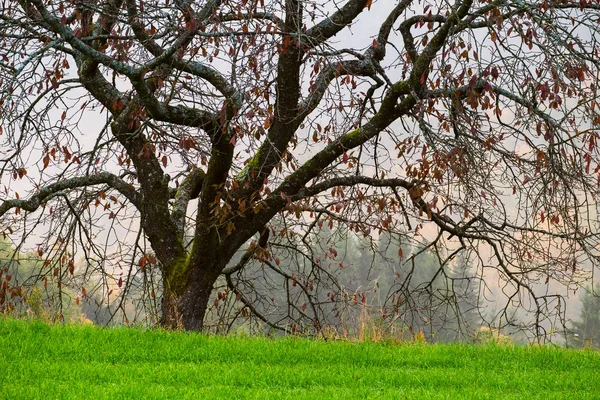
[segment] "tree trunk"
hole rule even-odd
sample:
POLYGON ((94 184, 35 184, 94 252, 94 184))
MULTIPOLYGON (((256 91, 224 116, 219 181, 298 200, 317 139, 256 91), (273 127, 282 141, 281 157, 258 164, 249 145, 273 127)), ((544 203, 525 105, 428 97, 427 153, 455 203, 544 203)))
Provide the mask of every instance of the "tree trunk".
POLYGON ((200 268, 196 266, 190 266, 190 273, 179 277, 179 283, 174 279, 164 279, 163 290, 162 319, 161 324, 165 327, 176 329, 194 330, 199 331, 203 329, 204 319, 208 304, 214 285, 222 269, 216 268, 200 268))

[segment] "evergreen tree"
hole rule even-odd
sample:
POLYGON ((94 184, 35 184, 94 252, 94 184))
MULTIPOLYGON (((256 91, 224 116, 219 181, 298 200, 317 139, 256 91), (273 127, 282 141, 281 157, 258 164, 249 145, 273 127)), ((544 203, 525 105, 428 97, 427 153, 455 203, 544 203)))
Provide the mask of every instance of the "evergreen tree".
POLYGON ((580 320, 572 322, 572 326, 570 338, 573 346, 578 347, 584 347, 593 346, 598 347, 600 344, 600 286, 596 286, 595 288, 591 287, 584 292, 581 298, 582 307, 580 315, 580 320))
POLYGON ((474 328, 478 327, 481 321, 479 314, 477 297, 479 281, 472 277, 476 275, 473 270, 471 261, 465 253, 460 253, 457 260, 448 262, 442 267, 440 258, 433 249, 423 249, 392 237, 386 233, 380 236, 379 245, 381 260, 387 260, 395 264, 394 270, 384 271, 381 281, 383 290, 388 293, 386 308, 392 307, 396 324, 404 328, 408 328, 409 333, 423 332, 426 341, 445 342, 461 340, 471 336, 474 328))

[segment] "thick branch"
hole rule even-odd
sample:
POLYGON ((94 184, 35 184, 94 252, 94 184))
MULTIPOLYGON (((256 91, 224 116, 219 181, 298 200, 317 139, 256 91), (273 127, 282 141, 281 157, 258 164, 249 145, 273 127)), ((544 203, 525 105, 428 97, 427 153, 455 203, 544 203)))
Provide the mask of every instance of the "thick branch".
POLYGON ((89 46, 75 36, 72 30, 65 25, 61 24, 60 20, 48 12, 41 0, 23 0, 22 4, 25 11, 27 11, 27 6, 29 2, 34 5, 36 9, 52 31, 58 34, 76 50, 87 56, 92 58, 98 62, 107 66, 118 72, 130 77, 141 73, 125 63, 117 61, 103 53, 89 46))
MULTIPOLYGON (((169 48, 165 49, 162 48, 144 34, 145 38, 140 42, 145 46, 152 48, 155 58, 138 67, 143 71, 152 70, 168 61, 172 61, 173 57, 175 53, 186 48, 189 45, 196 34, 204 26, 203 23, 210 18, 221 4, 223 0, 211 0, 197 13, 185 17, 195 21, 195 29, 187 29, 173 42, 169 48)), ((137 9, 135 2, 128 0, 127 5, 128 11, 133 28, 136 21, 137 9)), ((142 27, 138 27, 136 37, 140 32, 142 27)))
POLYGON ((120 101, 123 107, 127 107, 128 100, 123 93, 116 89, 113 85, 109 83, 99 69, 97 63, 85 57, 78 57, 77 61, 78 65, 78 74, 83 85, 92 95, 97 100, 116 117, 119 114, 118 105, 120 101))
MULTIPOLYGON (((210 112, 181 105, 173 106, 167 105, 159 101, 153 94, 156 85, 150 84, 144 80, 131 80, 138 94, 140 99, 150 116, 155 120, 185 126, 202 129, 207 132, 213 142, 217 141, 217 134, 220 129, 220 125, 218 116, 210 112)), ((157 74, 167 74, 168 70, 161 72, 157 72, 157 74)))
POLYGON ((102 184, 105 184, 123 194, 135 207, 139 209, 141 202, 140 195, 128 184, 117 176, 107 172, 98 173, 100 174, 81 177, 70 178, 47 186, 42 189, 28 200, 8 200, 3 202, 0 206, 0 217, 13 208, 20 208, 29 212, 34 212, 44 203, 58 193, 67 190, 74 189, 102 184))
POLYGON ((269 12, 260 12, 256 11, 258 12, 248 13, 238 12, 221 16, 219 18, 221 22, 240 21, 245 21, 257 19, 260 20, 268 20, 273 22, 279 26, 284 26, 284 21, 274 14, 269 12))
POLYGON ((411 4, 413 0, 403 0, 396 6, 388 16, 382 25, 381 25, 377 39, 376 46, 372 46, 368 51, 367 55, 373 57, 375 60, 380 61, 385 57, 387 44, 393 25, 406 9, 411 4))
MULTIPOLYGON (((181 71, 186 72, 204 79, 212 85, 227 98, 236 100, 236 107, 241 108, 241 96, 235 96, 238 92, 218 70, 210 66, 194 61, 185 61, 171 54, 165 59, 165 50, 151 37, 145 32, 139 20, 138 11, 136 2, 132 0, 127 0, 127 7, 129 23, 138 41, 156 58, 163 57, 165 62, 168 62, 169 66, 181 71)), ((220 1, 210 3, 198 14, 199 24, 200 26, 206 19, 210 17, 216 8, 220 5, 220 1)), ((156 118, 165 118, 165 122, 173 122, 162 114, 156 118)))
POLYGON ((316 177, 328 166, 332 163, 346 151, 359 146, 377 135, 394 121, 409 112, 418 101, 414 96, 407 96, 398 104, 399 97, 411 93, 407 81, 400 81, 392 86, 383 100, 379 111, 362 127, 354 130, 339 138, 315 155, 289 176, 285 180, 264 202, 265 207, 257 215, 251 210, 246 211, 243 215, 235 218, 234 224, 246 227, 236 231, 231 239, 234 243, 239 241, 240 245, 247 240, 249 236, 260 229, 278 212, 285 206, 289 198, 297 194, 308 182, 316 177))
POLYGON ((441 27, 414 62, 414 67, 411 73, 410 83, 413 88, 416 89, 425 83, 425 79, 428 73, 430 64, 436 56, 438 51, 443 47, 452 31, 454 27, 460 23, 462 18, 463 18, 467 15, 474 0, 465 0, 460 6, 448 19, 441 27))
POLYGON ((185 224, 185 220, 188 204, 191 199, 197 198, 202 187, 205 175, 205 171, 195 168, 185 178, 176 193, 172 210, 172 218, 180 235, 183 237, 185 224))
POLYGON ((463 226, 460 226, 445 215, 439 215, 423 198, 423 189, 426 185, 418 180, 409 180, 398 178, 381 179, 363 176, 350 176, 329 179, 302 190, 290 199, 294 201, 313 196, 334 187, 341 186, 353 186, 361 184, 373 187, 385 187, 394 188, 401 187, 408 191, 412 204, 428 215, 429 218, 444 231, 461 238, 486 240, 485 236, 468 233, 467 230, 474 222, 482 220, 481 216, 476 217, 463 226))
POLYGON ((272 124, 265 140, 255 155, 248 163, 244 171, 238 175, 238 180, 241 184, 240 190, 234 195, 238 198, 247 198, 251 193, 256 192, 266 177, 270 174, 282 157, 291 139, 303 119, 298 117, 300 93, 300 69, 302 61, 302 50, 297 38, 293 39, 289 33, 301 29, 302 19, 302 2, 297 0, 286 0, 285 34, 280 45, 282 50, 277 64, 277 89, 275 107, 272 124))
POLYGON ((154 147, 138 129, 136 125, 136 116, 140 108, 140 100, 134 97, 128 104, 126 108, 120 112, 111 125, 111 131, 128 153, 136 169, 142 195, 141 208, 142 223, 145 231, 159 259, 167 266, 183 255, 184 251, 183 245, 178 236, 177 228, 170 216, 169 209, 169 196, 168 177, 164 175, 163 171, 154 151, 154 147))
POLYGON ((99 49, 106 44, 107 40, 106 38, 99 38, 100 36, 109 35, 118 19, 119 10, 122 6, 123 0, 109 0, 105 2, 99 17, 99 24, 95 24, 93 35, 95 39, 92 45, 95 49, 99 49))
POLYGON ((306 36, 308 36, 310 41, 309 45, 312 47, 318 46, 348 26, 357 16, 361 14, 370 0, 350 0, 342 7, 330 17, 322 21, 306 31, 306 36))

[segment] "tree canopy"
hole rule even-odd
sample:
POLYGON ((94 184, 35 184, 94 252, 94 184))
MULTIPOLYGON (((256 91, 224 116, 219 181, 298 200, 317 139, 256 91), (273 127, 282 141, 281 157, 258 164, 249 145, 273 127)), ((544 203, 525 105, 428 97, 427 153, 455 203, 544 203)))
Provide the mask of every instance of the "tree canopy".
MULTIPOLYGON (((273 328, 287 330, 295 323, 289 316, 272 320, 254 288, 276 273, 288 304, 307 322, 302 329, 323 330, 323 301, 336 302, 334 264, 321 262, 333 253, 313 241, 323 226, 337 232, 352 231, 375 242, 386 231, 408 243, 419 241, 438 255, 441 274, 461 252, 473 253, 483 294, 488 278, 496 279, 501 323, 516 323, 509 310, 522 307, 528 315, 518 323, 540 338, 551 324, 564 324, 564 298, 546 288, 554 281, 577 288, 598 265, 597 199, 600 167, 598 150, 599 2, 595 0, 530 1, 522 0, 335 0, 321 1, 295 0, 3 0, 0 16, 0 165, 1 180, 0 231, 34 248, 41 257, 58 260, 61 279, 82 279, 100 273, 117 288, 136 282, 147 289, 142 303, 155 307, 163 325, 202 330, 206 309, 228 297, 235 297, 234 315, 253 315, 273 328), (75 258, 85 260, 83 268, 72 268, 75 258)), ((405 263, 411 256, 399 250, 394 263, 405 263)))

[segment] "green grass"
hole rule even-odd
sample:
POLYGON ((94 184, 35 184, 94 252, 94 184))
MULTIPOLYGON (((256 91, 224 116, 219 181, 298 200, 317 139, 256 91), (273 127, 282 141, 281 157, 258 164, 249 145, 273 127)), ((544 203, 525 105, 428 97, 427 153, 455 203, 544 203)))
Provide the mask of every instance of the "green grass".
POLYGON ((290 338, 279 339, 232 337, 212 337, 182 332, 146 331, 124 328, 112 329, 78 326, 49 326, 42 323, 0 319, 0 399, 123 399, 127 398, 160 399, 199 399, 212 398, 235 399, 401 399, 477 398, 502 399, 553 399, 600 398, 600 352, 563 350, 555 348, 412 344, 400 345, 373 343, 329 342, 290 338))

